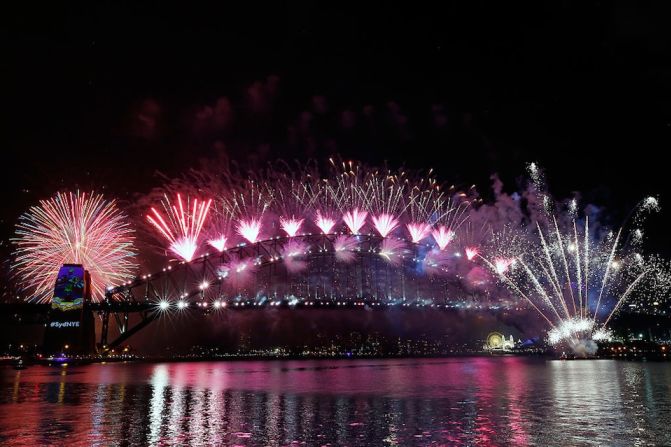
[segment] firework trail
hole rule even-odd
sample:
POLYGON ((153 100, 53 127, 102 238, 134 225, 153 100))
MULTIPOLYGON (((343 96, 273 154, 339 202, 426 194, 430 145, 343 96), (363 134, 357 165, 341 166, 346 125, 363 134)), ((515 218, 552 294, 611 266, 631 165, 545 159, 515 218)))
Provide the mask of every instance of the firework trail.
POLYGON ((426 253, 423 258, 421 263, 423 272, 431 276, 442 275, 449 273, 448 266, 451 257, 445 251, 433 248, 426 253))
POLYGON ((38 302, 50 302, 59 268, 66 263, 82 264, 91 274, 92 298, 97 301, 103 299, 106 286, 118 284, 132 278, 137 267, 135 263, 136 252, 133 246, 134 236, 126 215, 117 208, 116 202, 105 200, 101 194, 71 193, 58 193, 49 200, 42 200, 38 206, 33 206, 19 218, 13 242, 16 246, 12 270, 29 296, 28 300, 38 302))
POLYGON ((399 226, 398 216, 405 211, 405 185, 404 181, 405 173, 403 172, 397 175, 393 175, 390 171, 382 175, 374 171, 366 180, 363 189, 362 196, 367 202, 366 207, 372 212, 372 220, 373 226, 380 235, 385 238, 399 226))
POLYGON ((300 229, 304 221, 303 217, 299 219, 294 217, 288 218, 280 217, 280 226, 286 233, 290 237, 295 237, 300 229))
POLYGON ((281 254, 285 267, 289 273, 297 273, 306 269, 307 267, 307 263, 304 259, 309 249, 309 245, 301 241, 291 239, 282 247, 281 254))
MULTIPOLYGON (((666 277, 655 258, 647 259, 635 251, 635 244, 628 244, 624 234, 629 231, 623 227, 616 232, 609 232, 602 238, 591 232, 589 218, 579 219, 577 205, 573 199, 567 205, 565 214, 548 213, 545 218, 536 220, 534 225, 529 225, 527 238, 516 239, 519 233, 509 232, 516 237, 500 237, 493 243, 500 248, 489 259, 477 254, 513 293, 525 300, 538 312, 549 325, 548 339, 551 344, 567 343, 570 347, 583 346, 590 340, 602 340, 608 337, 608 323, 625 302, 635 293, 643 296, 660 293, 666 277)), ((542 175, 536 166, 532 165, 530 169, 534 182, 538 182, 542 175)), ((540 189, 539 194, 544 197, 550 197, 540 189)), ((550 199, 538 203, 553 203, 550 199)), ((630 230, 635 234, 640 228, 630 230)), ((638 207, 647 205, 645 200, 638 207)))
POLYGON ((379 254, 388 264, 395 266, 400 266, 407 251, 405 241, 393 238, 384 238, 379 249, 379 254))
POLYGON ((181 194, 177 193, 177 203, 173 205, 166 194, 162 203, 166 218, 155 208, 151 207, 151 212, 146 216, 149 222, 169 243, 172 251, 185 261, 191 261, 198 247, 199 237, 207 217, 212 200, 203 201, 193 200, 193 207, 189 205, 189 197, 187 197, 185 208, 181 194))
POLYGON ((231 287, 236 292, 250 284, 255 276, 258 266, 254 259, 244 258, 233 256, 227 263, 220 266, 218 272, 219 276, 225 280, 231 287))
POLYGON ((210 213, 210 227, 207 232, 207 243, 221 253, 225 250, 230 239, 232 224, 232 216, 229 209, 223 208, 220 204, 215 202, 210 213))
POLYGON ((234 193, 229 197, 225 197, 221 198, 222 204, 234 218, 236 231, 243 239, 252 244, 261 239, 263 217, 265 213, 274 201, 274 195, 270 186, 263 183, 260 184, 252 180, 243 183, 242 189, 234 193))
POLYGON ((445 250, 450 243, 456 236, 455 232, 451 229, 449 229, 443 225, 441 225, 434 229, 431 233, 435 241, 441 250, 445 250))
POLYGON ((351 233, 355 235, 360 233, 361 229, 365 225, 368 212, 363 210, 359 210, 358 208, 355 208, 350 211, 345 212, 342 218, 344 222, 349 229, 351 233))
POLYGON ((353 262, 356 256, 355 252, 358 246, 358 243, 355 237, 351 236, 343 235, 338 235, 333 243, 333 247, 335 254, 336 259, 340 262, 347 263, 353 262))

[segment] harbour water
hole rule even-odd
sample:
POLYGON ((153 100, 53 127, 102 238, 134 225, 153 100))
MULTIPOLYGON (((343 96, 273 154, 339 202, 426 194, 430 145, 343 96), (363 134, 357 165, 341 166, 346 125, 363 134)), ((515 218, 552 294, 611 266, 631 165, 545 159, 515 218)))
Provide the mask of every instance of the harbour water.
POLYGON ((609 360, 564 361, 511 357, 474 357, 470 358, 422 359, 204 362, 180 363, 121 363, 58 367, 34 366, 18 371, 4 366, 0 371, 0 444, 12 446, 65 445, 218 445, 261 446, 300 445, 315 446, 511 445, 518 446, 594 446, 671 445, 671 363, 629 362, 609 360))

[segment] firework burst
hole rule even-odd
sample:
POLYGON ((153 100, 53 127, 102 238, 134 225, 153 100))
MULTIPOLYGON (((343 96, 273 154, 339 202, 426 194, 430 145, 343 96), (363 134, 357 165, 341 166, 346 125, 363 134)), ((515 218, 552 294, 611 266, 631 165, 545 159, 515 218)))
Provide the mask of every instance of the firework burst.
POLYGON ((281 251, 281 255, 286 268, 289 273, 297 273, 306 269, 307 263, 304 258, 309 249, 309 245, 301 241, 291 239, 283 247, 281 251))
POLYGON ((200 234, 207 217, 212 200, 202 201, 193 198, 193 206, 189 205, 190 198, 187 197, 185 208, 181 195, 177 193, 177 201, 174 205, 166 194, 162 203, 167 219, 155 208, 151 207, 151 212, 146 216, 149 223, 170 243, 170 249, 182 259, 187 262, 191 261, 198 247, 200 234))
POLYGON ((407 250, 406 243, 402 240, 391 238, 384 238, 380 246, 379 254, 386 262, 392 265, 397 266, 401 265, 403 257, 407 250))
POLYGON ((52 199, 42 201, 20 217, 16 229, 16 237, 12 240, 16 246, 14 253, 15 259, 11 269, 30 296, 29 300, 39 302, 50 302, 59 267, 66 263, 82 264, 91 274, 92 298, 97 301, 103 298, 106 286, 121 283, 132 278, 137 267, 135 260, 136 252, 133 246, 134 234, 124 213, 120 212, 114 201, 105 200, 101 194, 71 193, 57 193, 52 199))
MULTIPOLYGON (((549 326, 548 339, 551 344, 567 344, 573 348, 591 346, 587 351, 592 352, 595 348, 594 340, 607 338, 609 333, 607 325, 625 302, 635 294, 643 295, 660 291, 660 283, 665 282, 662 275, 657 274, 659 263, 646 259, 636 251, 636 234, 641 229, 611 231, 600 237, 603 232, 591 232, 589 218, 579 219, 576 201, 569 201, 565 215, 549 214, 530 227, 526 238, 518 239, 519 232, 508 232, 509 238, 494 236, 496 244, 500 249, 491 261, 478 255, 513 293, 528 302, 543 318, 549 326), (633 237, 624 237, 631 230, 633 237)), ((532 175, 542 180, 541 172, 534 165, 532 175)), ((538 191, 544 197, 548 196, 542 191, 538 191)), ((644 200, 639 206, 647 205, 644 200)))
POLYGON ((341 262, 347 263, 352 262, 355 258, 355 251, 358 247, 358 243, 355 237, 342 235, 336 237, 335 241, 333 243, 333 247, 335 254, 336 259, 341 262))

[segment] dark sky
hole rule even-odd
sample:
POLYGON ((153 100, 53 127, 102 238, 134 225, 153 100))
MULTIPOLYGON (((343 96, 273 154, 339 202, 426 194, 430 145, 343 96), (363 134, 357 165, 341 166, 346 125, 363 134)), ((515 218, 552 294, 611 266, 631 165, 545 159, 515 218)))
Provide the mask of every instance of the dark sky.
MULTIPOLYGON (((435 167, 443 179, 488 189, 490 173, 498 171, 511 188, 528 161, 537 160, 546 168, 552 191, 561 196, 580 189, 586 199, 605 205, 615 218, 623 216, 642 196, 660 194, 663 208, 669 200, 667 158, 671 134, 671 29, 668 25, 669 9, 664 3, 633 5, 620 2, 483 3, 475 2, 439 2, 441 6, 380 3, 363 8, 356 4, 336 10, 322 4, 208 9, 165 6, 158 2, 140 6, 36 6, 3 11, 1 20, 2 156, 3 199, 2 226, 4 244, 18 215, 33 202, 65 187, 101 188, 126 199, 157 184, 156 169, 173 176, 202 159, 226 150, 232 158, 254 165, 277 157, 324 158, 335 152, 374 163, 385 160, 417 167, 435 167)), ((669 252, 668 210, 651 222, 650 238, 663 251, 669 252)))

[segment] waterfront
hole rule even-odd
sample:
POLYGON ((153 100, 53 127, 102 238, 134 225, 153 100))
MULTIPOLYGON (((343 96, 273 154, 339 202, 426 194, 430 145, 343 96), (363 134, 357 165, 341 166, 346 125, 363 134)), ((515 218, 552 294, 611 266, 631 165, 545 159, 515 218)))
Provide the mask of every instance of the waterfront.
POLYGON ((64 368, 35 366, 19 371, 8 368, 1 369, 0 418, 0 442, 4 445, 130 445, 149 444, 176 445, 342 445, 662 445, 671 443, 668 427, 671 422, 671 367, 665 363, 626 362, 609 360, 563 361, 508 357, 477 357, 473 358, 429 359, 211 362, 175 363, 97 364, 64 368))

